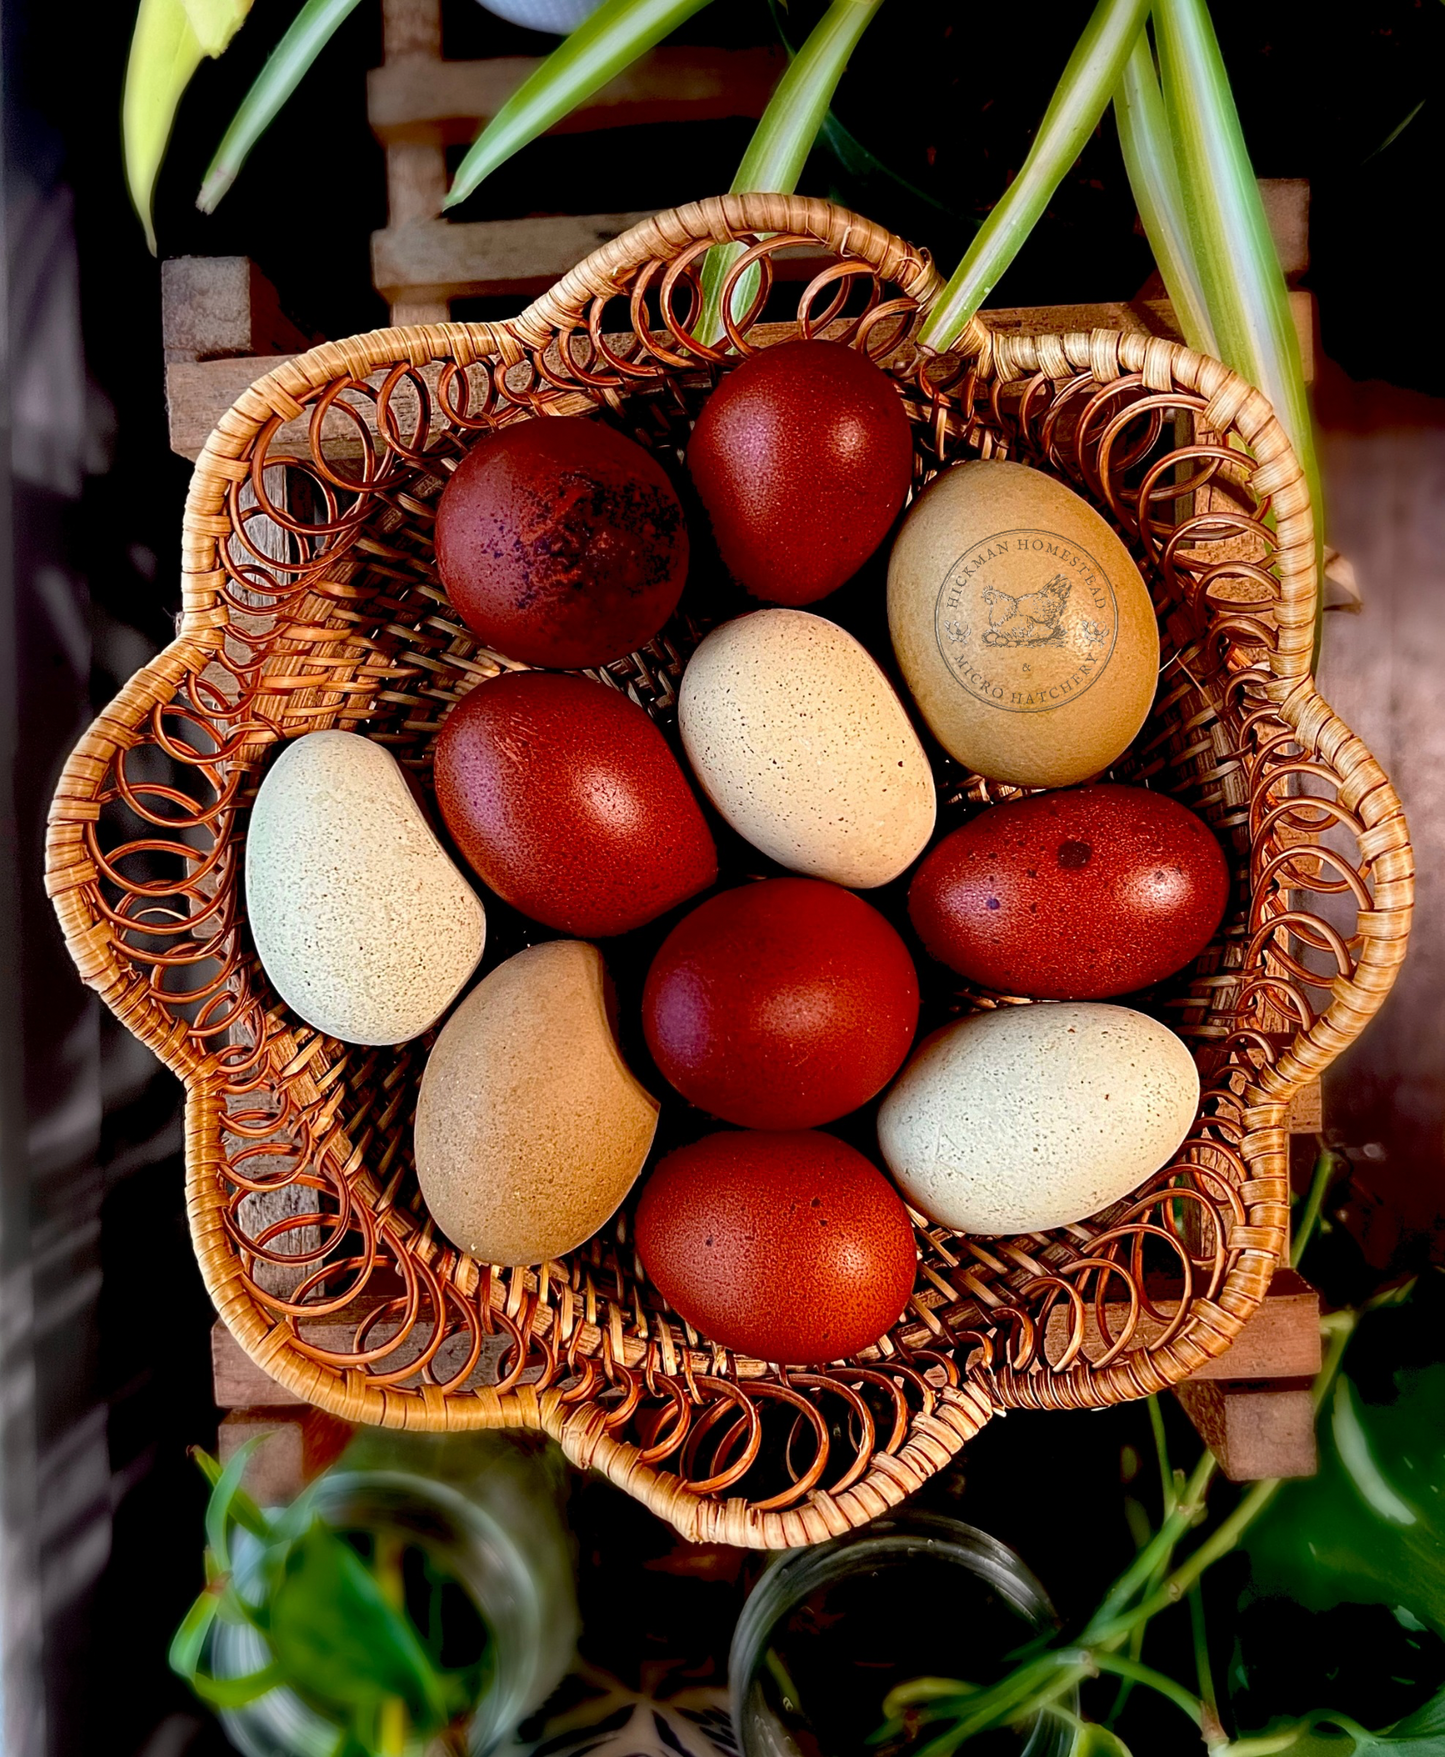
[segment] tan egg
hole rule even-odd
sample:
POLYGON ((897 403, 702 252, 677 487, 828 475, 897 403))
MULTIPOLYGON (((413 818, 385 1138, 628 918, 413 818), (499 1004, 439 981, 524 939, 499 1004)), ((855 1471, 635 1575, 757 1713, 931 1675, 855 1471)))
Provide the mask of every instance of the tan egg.
POLYGON ((410 1040, 432 1026, 468 981, 483 954, 486 926, 483 905, 446 854, 419 806, 401 767, 384 747, 358 734, 326 729, 299 737, 285 746, 259 789, 247 829, 245 863, 247 915, 258 953, 271 982, 291 1010, 320 1031, 354 1044, 389 1045, 410 1040))
POLYGON ((1159 631, 1144 580, 1115 532, 1084 499, 1040 471, 1009 462, 977 460, 955 465, 940 474, 914 503, 893 546, 888 574, 888 611, 893 646, 909 688, 939 742, 959 761, 989 778, 1026 786, 1061 787, 1086 779, 1113 764, 1139 732, 1155 696, 1159 663, 1159 631))
POLYGON ((680 690, 679 725, 686 754, 709 799, 731 826, 764 854, 790 870, 855 888, 874 888, 898 876, 921 853, 933 830, 937 805, 932 774, 922 747, 887 677, 861 643, 839 626, 810 612, 781 607, 744 615, 715 629, 700 645, 686 669, 680 690))
POLYGON ((462 1251, 482 1262, 525 1266, 554 1259, 582 1244, 613 1215, 641 1170, 654 1135, 659 1107, 623 1062, 609 1019, 605 966, 598 950, 583 941, 547 942, 518 953, 489 974, 457 1009, 438 1038, 423 1073, 415 1124, 416 1167, 423 1196, 438 1226, 462 1251))
POLYGON ((933 1221, 961 1232, 991 1235, 1035 1232, 1072 1224, 1120 1199, 1168 1162, 1192 1126, 1199 1102, 1200 1078, 1187 1048, 1164 1024, 1134 1010, 1105 1003, 1071 1002, 1006 1007, 958 1021, 926 1038, 879 1109, 878 1138, 884 1157, 906 1199, 933 1221))

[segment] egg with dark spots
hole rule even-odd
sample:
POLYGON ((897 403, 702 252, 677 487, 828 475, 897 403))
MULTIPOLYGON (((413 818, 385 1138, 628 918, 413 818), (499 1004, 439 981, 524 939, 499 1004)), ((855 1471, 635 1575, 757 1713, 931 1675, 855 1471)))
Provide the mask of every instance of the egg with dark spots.
POLYGON ((912 479, 912 433, 898 389, 888 375, 862 352, 832 341, 798 340, 771 346, 752 355, 724 378, 702 409, 687 451, 689 471, 709 517, 721 557, 733 576, 756 598, 793 606, 815 602, 844 584, 878 547, 903 505, 912 479))
POLYGON ((706 1339, 745 1356, 784 1364, 809 1365, 849 1357, 872 1344, 899 1319, 913 1289, 916 1257, 913 1230, 901 1199, 883 1174, 856 1150, 830 1135, 808 1131, 758 1132, 715 1133, 669 1154, 657 1165, 643 1192, 634 1221, 637 1251, 651 1280, 677 1313, 706 1339))
POLYGON ((470 629, 492 650, 525 664, 563 669, 599 666, 642 647, 657 634, 676 606, 686 578, 689 550, 683 509, 663 468, 646 450, 610 428, 584 417, 546 417, 517 423, 480 439, 458 465, 440 498, 434 532, 438 571, 449 598, 470 629))
POLYGON ((978 985, 1004 993, 1046 999, 1099 999, 1141 990, 1187 966, 1210 943, 1228 901, 1230 874, 1224 851, 1204 820, 1167 795, 1136 787, 1102 784, 1029 797, 989 808, 940 842, 919 866, 910 889, 908 913, 929 954, 978 985))

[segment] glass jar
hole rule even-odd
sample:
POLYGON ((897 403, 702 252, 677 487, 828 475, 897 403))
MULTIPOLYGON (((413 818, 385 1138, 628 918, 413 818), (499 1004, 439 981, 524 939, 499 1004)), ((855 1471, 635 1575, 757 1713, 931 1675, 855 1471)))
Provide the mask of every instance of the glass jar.
MULTIPOLYGON (((467 1725, 464 1744, 470 1757, 487 1757, 550 1695, 571 1664, 579 1629, 571 1545, 559 1506, 566 1470, 556 1449, 497 1433, 450 1436, 364 1434, 315 1486, 315 1511, 331 1527, 422 1549, 436 1569, 464 1591, 482 1620, 490 1648, 490 1681, 467 1725)), ((334 1757, 339 1728, 291 1689, 282 1686, 239 1709, 222 1711, 221 1719, 232 1742, 248 1757, 334 1757)), ((211 1637, 208 1666, 216 1677, 240 1677, 263 1667, 270 1658, 263 1639, 253 1628, 216 1622, 211 1637)), ((235 1550, 236 1583, 243 1596, 254 1581, 261 1546, 238 1532, 235 1550)), ((413 1737, 404 1747, 408 1757, 420 1757, 423 1742, 413 1737)))
MULTIPOLYGON (((912 1512, 878 1520, 827 1544, 783 1554, 767 1568, 742 1611, 732 1642, 729 1665, 732 1723, 744 1757, 851 1757, 880 1750, 868 1738, 884 1723, 883 1699, 894 1687, 919 1676, 943 1676, 986 1686, 1007 1672, 1010 1653, 1057 1624, 1044 1588, 1013 1551, 981 1530, 938 1514, 912 1512)), ((983 1757, 1067 1757, 1075 1734, 1063 1720, 1047 1715, 1021 1730, 1003 1729, 978 1736, 965 1747, 983 1757)), ((1077 1711, 1077 1692, 1062 1705, 1077 1711)))

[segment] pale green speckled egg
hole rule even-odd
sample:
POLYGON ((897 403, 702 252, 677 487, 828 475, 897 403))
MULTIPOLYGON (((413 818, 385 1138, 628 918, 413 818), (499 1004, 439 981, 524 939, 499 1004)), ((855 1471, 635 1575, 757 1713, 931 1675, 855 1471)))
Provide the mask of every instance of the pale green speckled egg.
POLYGON ((962 1233, 1004 1235, 1048 1230, 1083 1220, 1128 1194, 1170 1159, 1191 1128, 1201 1095, 1198 1072, 1186 1045, 1160 1022, 1127 1007, 1091 1002, 1011 1006, 961 1020, 933 1034, 920 1046, 879 1110, 878 1135, 883 1154, 905 1198, 931 1220, 962 1233))

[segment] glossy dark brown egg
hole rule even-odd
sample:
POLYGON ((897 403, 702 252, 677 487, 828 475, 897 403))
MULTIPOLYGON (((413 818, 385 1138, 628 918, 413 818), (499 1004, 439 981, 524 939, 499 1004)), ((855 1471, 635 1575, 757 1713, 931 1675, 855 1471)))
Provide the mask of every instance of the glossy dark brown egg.
POLYGON ((537 672, 507 673, 478 685, 457 705, 442 727, 434 754, 437 799, 448 829, 467 861, 493 891, 534 920, 586 938, 622 933, 656 917, 714 881, 717 855, 707 824, 673 753, 644 711, 618 691, 588 678, 537 672))
POLYGON ((870 1100, 898 1070, 912 1042, 918 1018, 918 987, 911 957, 894 928, 868 903, 837 885, 807 878, 776 878, 721 893, 696 906, 670 933, 653 961, 644 991, 643 1014, 647 1042, 664 1075, 691 1103, 727 1121, 762 1129, 806 1129, 842 1116, 870 1100))
POLYGON ((438 503, 435 539, 438 573, 455 608, 477 636, 495 651, 526 664, 566 669, 598 666, 635 650, 654 637, 675 608, 687 574, 688 540, 682 507, 663 469, 644 448, 592 419, 547 417, 520 422, 479 440, 455 470, 438 503))
POLYGON ((1037 795, 988 808, 942 841, 919 866, 911 886, 908 912, 929 953, 972 981, 1003 993, 1049 999, 1097 999, 1136 991, 1174 973, 1195 958, 1209 942, 1221 920, 1229 892, 1229 868, 1218 841, 1203 820, 1169 796, 1139 787, 1105 784, 1037 795))
POLYGON ((738 1131, 713 1134, 669 1154, 655 1169, 641 1197, 635 1223, 636 1246, 649 1276, 673 1307, 704 1336, 742 1354, 780 1363, 814 1364, 849 1356, 870 1345, 899 1318, 912 1290, 915 1268, 914 1233, 902 1201, 885 1176, 856 1150, 826 1133, 738 1131))
POLYGON ((724 378, 702 409, 688 448, 688 465, 726 567, 751 594, 767 601, 796 606, 811 603, 839 588, 877 549, 904 503, 912 476, 912 432, 894 381, 862 353, 838 343, 806 339, 769 347, 752 356, 724 378))

